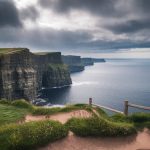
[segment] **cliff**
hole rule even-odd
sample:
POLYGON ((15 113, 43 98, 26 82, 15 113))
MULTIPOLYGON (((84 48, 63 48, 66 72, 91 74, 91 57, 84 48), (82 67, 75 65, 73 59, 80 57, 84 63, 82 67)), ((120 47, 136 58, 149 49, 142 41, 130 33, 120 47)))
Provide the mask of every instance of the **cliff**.
POLYGON ((68 55, 66 56, 62 56, 62 60, 64 63, 65 64, 68 66, 70 73, 72 73, 82 71, 84 70, 84 66, 81 61, 81 57, 79 56, 68 55))
POLYGON ((92 58, 94 63, 102 63, 106 62, 105 59, 101 58, 92 58))
POLYGON ((64 65, 62 61, 61 54, 60 52, 56 52, 52 53, 38 53, 34 54, 35 70, 36 68, 37 72, 38 76, 37 75, 38 81, 37 79, 38 85, 38 89, 39 91, 42 87, 47 88, 57 87, 69 85, 72 83, 70 76, 69 70, 68 70, 67 66, 64 65))
POLYGON ((6 50, 5 53, 1 51, 0 56, 0 78, 1 76, 0 83, 0 90, 1 88, 0 98, 13 99, 23 98, 28 99, 33 99, 36 94, 36 71, 33 66, 32 60, 32 56, 28 49, 12 50, 11 51, 8 49, 9 51, 6 50))
POLYGON ((30 50, 23 48, 25 49, 0 49, 0 98, 5 98, 11 100, 16 99, 23 98, 27 100, 32 100, 36 97, 37 93, 37 91, 44 87, 48 88, 60 86, 69 85, 71 84, 71 80, 69 72, 62 62, 61 57, 61 53, 48 53, 34 54, 29 51, 30 50), (54 67, 49 67, 52 65, 54 67), (45 83, 46 80, 46 85, 45 83))
POLYGON ((84 66, 87 66, 94 65, 93 59, 91 58, 82 58, 81 61, 84 66))

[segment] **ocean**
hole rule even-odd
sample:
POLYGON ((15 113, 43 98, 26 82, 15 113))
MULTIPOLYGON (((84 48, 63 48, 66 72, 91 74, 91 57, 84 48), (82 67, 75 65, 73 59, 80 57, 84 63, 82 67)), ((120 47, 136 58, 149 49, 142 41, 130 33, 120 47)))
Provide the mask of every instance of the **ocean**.
MULTIPOLYGON (((88 103, 88 98, 93 98, 93 103, 103 105, 117 109, 123 111, 124 100, 128 100, 129 102, 141 105, 150 106, 150 59, 106 59, 106 63, 95 63, 94 66, 87 66, 84 71, 76 73, 71 74, 73 84, 69 87, 60 88, 56 89, 46 89, 42 91, 42 98, 46 98, 53 104, 65 104, 84 103, 88 103)), ((132 112, 139 111, 136 109, 130 108, 129 111, 132 112)))

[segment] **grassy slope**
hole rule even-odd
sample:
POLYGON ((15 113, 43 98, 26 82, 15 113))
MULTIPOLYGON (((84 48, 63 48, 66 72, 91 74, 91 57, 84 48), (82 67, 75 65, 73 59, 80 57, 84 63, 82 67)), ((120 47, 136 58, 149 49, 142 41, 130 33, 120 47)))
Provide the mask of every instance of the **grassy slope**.
POLYGON ((48 66, 49 68, 54 70, 61 69, 67 70, 67 65, 63 64, 49 64, 48 66))
POLYGON ((9 123, 13 123, 18 121, 24 118, 24 117, 27 113, 27 110, 25 109, 17 108, 13 106, 5 105, 0 104, 0 125, 8 124, 9 123))
POLYGON ((0 149, 3 150, 34 150, 38 147, 62 138, 68 135, 68 130, 65 126, 58 122, 54 121, 40 121, 38 122, 31 122, 20 124, 11 124, 0 128, 0 149))
POLYGON ((0 54, 4 54, 11 53, 18 51, 24 50, 24 48, 0 48, 0 54))

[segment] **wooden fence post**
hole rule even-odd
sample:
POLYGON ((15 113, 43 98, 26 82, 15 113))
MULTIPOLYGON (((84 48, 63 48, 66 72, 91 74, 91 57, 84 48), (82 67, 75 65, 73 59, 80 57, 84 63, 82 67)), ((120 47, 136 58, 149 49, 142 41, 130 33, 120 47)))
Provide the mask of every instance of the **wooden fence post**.
POLYGON ((92 106, 92 98, 89 98, 89 105, 92 106))
POLYGON ((124 113, 127 117, 128 115, 128 100, 124 101, 124 113))

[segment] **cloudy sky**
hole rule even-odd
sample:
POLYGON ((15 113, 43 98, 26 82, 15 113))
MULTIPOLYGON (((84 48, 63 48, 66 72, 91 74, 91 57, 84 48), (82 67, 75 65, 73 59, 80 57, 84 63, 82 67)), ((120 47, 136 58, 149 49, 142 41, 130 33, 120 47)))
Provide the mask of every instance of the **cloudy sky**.
POLYGON ((150 0, 0 0, 0 47, 27 47, 33 50, 47 50, 79 52, 81 51, 108 53, 113 55, 130 53, 131 56, 135 54, 138 56, 150 57, 150 0))

